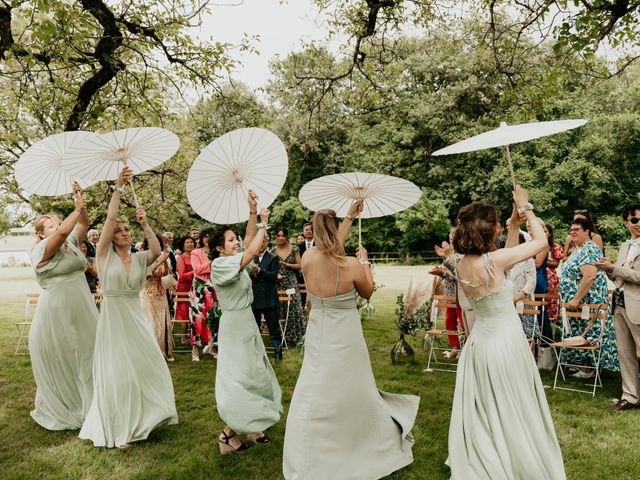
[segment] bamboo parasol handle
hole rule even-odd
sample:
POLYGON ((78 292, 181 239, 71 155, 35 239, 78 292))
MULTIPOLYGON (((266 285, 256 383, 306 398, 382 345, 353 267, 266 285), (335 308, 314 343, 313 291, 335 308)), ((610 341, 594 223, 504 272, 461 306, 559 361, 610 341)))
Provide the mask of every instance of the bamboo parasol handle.
POLYGON ((516 187, 516 180, 513 166, 509 148, 509 145, 508 145, 503 146, 503 147, 508 163, 511 178, 513 187, 513 191, 515 191, 516 187))

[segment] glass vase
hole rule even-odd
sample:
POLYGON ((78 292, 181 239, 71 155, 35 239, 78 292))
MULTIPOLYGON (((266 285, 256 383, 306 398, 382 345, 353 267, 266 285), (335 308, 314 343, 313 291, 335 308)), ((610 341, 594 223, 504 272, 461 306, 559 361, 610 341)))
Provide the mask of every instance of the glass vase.
POLYGON ((409 343, 404 339, 404 334, 401 334, 399 340, 393 347, 391 353, 391 359, 393 364, 402 365, 406 365, 413 364, 414 362, 415 355, 413 350, 409 343))

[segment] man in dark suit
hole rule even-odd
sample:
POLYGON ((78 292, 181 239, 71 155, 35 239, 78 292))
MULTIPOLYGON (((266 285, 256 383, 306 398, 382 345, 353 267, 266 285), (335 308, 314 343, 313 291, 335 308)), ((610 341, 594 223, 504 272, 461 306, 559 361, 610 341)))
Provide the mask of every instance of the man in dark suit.
MULTIPOLYGON (((302 256, 307 250, 315 245, 313 227, 311 223, 305 223, 303 227, 303 235, 305 239, 303 242, 297 243, 300 250, 300 256, 302 256)), ((304 284, 305 282, 302 270, 298 270, 296 274, 299 284, 304 284)), ((301 293, 301 301, 304 309, 306 304, 306 293, 301 293)))
POLYGON ((97 243, 99 239, 99 233, 96 229, 92 229, 87 232, 87 239, 89 243, 87 257, 95 257, 97 243))
POLYGON ((275 360, 278 362, 282 360, 282 334, 278 319, 278 311, 279 303, 277 289, 277 277, 279 269, 279 258, 267 250, 270 239, 269 233, 266 232, 260 253, 254 260, 254 264, 251 273, 254 301, 251 306, 259 329, 261 325, 261 317, 263 314, 267 325, 271 341, 275 351, 275 360))
POLYGON ((305 252, 305 251, 315 245, 314 238, 313 227, 311 223, 305 223, 303 229, 303 236, 305 237, 305 241, 298 244, 300 251, 301 257, 305 252))

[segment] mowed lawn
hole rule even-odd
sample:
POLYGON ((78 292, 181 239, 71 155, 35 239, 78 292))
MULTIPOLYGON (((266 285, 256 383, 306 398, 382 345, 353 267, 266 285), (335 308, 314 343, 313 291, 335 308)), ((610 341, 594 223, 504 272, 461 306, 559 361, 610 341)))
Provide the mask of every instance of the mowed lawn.
MULTIPOLYGON (((284 413, 281 421, 268 431, 274 443, 268 448, 255 447, 244 454, 223 456, 218 453, 217 436, 223 426, 216 412, 214 390, 215 360, 208 355, 199 363, 192 363, 188 354, 178 354, 176 362, 170 365, 180 424, 157 429, 148 440, 128 450, 94 448, 90 443, 77 438, 77 432, 48 432, 30 419, 35 391, 29 356, 14 356, 17 333, 14 323, 24 316, 24 295, 19 292, 31 289, 28 277, 11 270, 0 269, 1 290, 17 292, 0 298, 0 479, 211 479, 281 479, 282 450, 286 415, 302 359, 299 351, 287 350, 284 362, 275 367, 283 392, 284 413)), ((410 340, 415 349, 417 361, 413 366, 393 366, 390 361, 390 351, 398 336, 392 323, 396 297, 409 277, 424 278, 425 267, 386 267, 378 269, 377 281, 388 286, 376 292, 373 302, 376 308, 376 316, 362 321, 378 386, 383 390, 420 395, 421 403, 414 431, 416 442, 414 448, 415 461, 408 467, 388 477, 394 479, 449 479, 449 469, 444 465, 447 455, 447 437, 455 376, 449 372, 422 373, 427 358, 420 338, 410 340)), ((610 397, 618 396, 620 382, 618 375, 605 375, 604 385, 595 398, 585 394, 546 390, 564 457, 568 479, 640 479, 640 434, 640 410, 615 414, 607 411, 610 397)), ((543 373, 544 384, 553 384, 552 374, 543 373)), ((531 472, 531 480, 538 479, 536 472, 531 472)))

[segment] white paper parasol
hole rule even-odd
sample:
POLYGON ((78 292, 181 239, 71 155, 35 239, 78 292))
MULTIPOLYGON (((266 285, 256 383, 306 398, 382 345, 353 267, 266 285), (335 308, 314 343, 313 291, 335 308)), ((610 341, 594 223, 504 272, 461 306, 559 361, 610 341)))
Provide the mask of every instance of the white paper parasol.
POLYGON ((258 194, 260 208, 268 207, 279 194, 287 176, 288 166, 288 158, 285 146, 277 136, 268 130, 257 128, 243 128, 226 133, 209 144, 195 160, 189 172, 187 183, 187 196, 190 204, 196 213, 207 220, 219 224, 232 224, 245 221, 249 213, 247 199, 249 189, 254 191, 258 194))
MULTIPOLYGON (((93 181, 115 180, 124 166, 128 165, 132 170, 136 174, 149 170, 163 163, 174 155, 178 149, 180 144, 177 135, 165 129, 154 127, 139 127, 118 130, 95 136, 77 147, 72 149, 62 162, 63 168, 67 170, 73 175, 93 181)), ((131 184, 136 205, 138 205, 137 197, 131 184)))
POLYGON ((566 120, 526 123, 527 124, 509 125, 502 122, 499 128, 474 136, 439 150, 433 153, 434 156, 463 153, 497 147, 504 147, 506 157, 508 161, 514 189, 516 184, 514 172, 509 149, 509 145, 531 140, 577 128, 587 123, 586 119, 573 119, 566 120))
POLYGON ((363 211, 359 217, 359 241, 361 245, 361 218, 372 218, 384 216, 399 212, 412 206, 420 199, 421 191, 416 185, 409 181, 391 176, 372 173, 366 173, 352 172, 325 176, 313 180, 303 186, 298 197, 305 207, 313 211, 324 209, 333 209, 338 217, 345 217, 354 200, 364 199, 363 211))
POLYGON ((72 131, 55 134, 39 141, 33 145, 22 154, 15 166, 14 173, 19 186, 30 193, 45 196, 53 196, 73 193, 72 181, 76 179, 83 189, 91 186, 94 182, 79 176, 72 175, 62 167, 63 159, 73 148, 79 146, 88 139, 97 136, 93 133, 82 131, 72 131))

